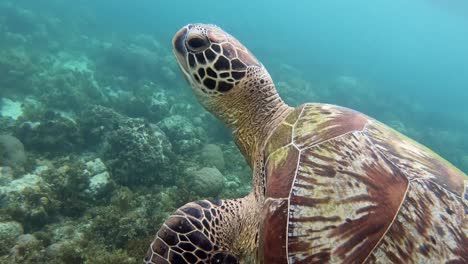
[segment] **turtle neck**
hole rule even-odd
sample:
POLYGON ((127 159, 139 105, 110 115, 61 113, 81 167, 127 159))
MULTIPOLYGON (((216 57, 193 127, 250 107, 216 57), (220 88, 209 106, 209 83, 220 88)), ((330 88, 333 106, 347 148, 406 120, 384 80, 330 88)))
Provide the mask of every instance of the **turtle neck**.
POLYGON ((259 153, 266 141, 269 135, 286 116, 292 109, 280 97, 268 72, 263 67, 252 73, 252 78, 246 80, 230 92, 222 96, 215 103, 211 103, 204 104, 206 108, 220 119, 232 130, 236 143, 249 164, 253 169, 255 165, 256 159, 262 153, 259 153))

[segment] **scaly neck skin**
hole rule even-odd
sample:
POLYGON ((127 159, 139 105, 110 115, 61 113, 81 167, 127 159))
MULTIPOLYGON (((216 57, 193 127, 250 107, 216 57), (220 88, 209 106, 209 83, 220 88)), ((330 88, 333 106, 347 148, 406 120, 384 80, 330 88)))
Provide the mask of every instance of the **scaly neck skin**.
POLYGON ((227 240, 231 240, 230 242, 229 251, 241 259, 245 262, 250 263, 249 261, 255 259, 258 245, 257 244, 257 238, 259 227, 259 208, 253 193, 251 193, 244 198, 231 200, 225 200, 225 207, 231 209, 224 214, 229 214, 229 218, 225 215, 222 219, 226 222, 221 225, 222 228, 226 228, 225 232, 220 232, 225 235, 227 240))
POLYGON ((237 144, 250 166, 254 168, 256 160, 260 155, 259 151, 263 146, 268 136, 287 115, 292 109, 281 99, 276 90, 272 80, 268 73, 263 68, 258 72, 253 73, 255 78, 243 82, 237 87, 238 91, 224 95, 218 100, 216 104, 206 105, 207 109, 220 118, 227 126, 231 128, 237 144))
POLYGON ((242 204, 236 207, 238 211, 230 211, 240 218, 228 218, 229 222, 224 225, 228 234, 226 237, 235 237, 231 244, 231 251, 238 255, 247 258, 255 258, 258 245, 256 240, 260 218, 260 211, 263 204, 264 175, 261 170, 264 159, 262 150, 269 136, 273 131, 293 109, 283 102, 276 90, 272 80, 266 70, 262 67, 253 69, 249 78, 243 81, 229 93, 222 95, 214 100, 207 100, 203 95, 199 99, 206 109, 211 112, 232 129, 237 144, 249 164, 254 171, 253 192, 246 197, 242 198, 242 204))

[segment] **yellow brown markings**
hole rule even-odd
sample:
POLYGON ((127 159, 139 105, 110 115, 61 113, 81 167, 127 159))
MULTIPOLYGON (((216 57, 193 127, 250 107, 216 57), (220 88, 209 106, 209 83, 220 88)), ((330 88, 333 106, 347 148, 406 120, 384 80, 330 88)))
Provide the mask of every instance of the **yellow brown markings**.
POLYGON ((429 180, 437 183, 460 196, 462 196, 464 191, 464 178, 466 175, 441 157, 429 149, 392 129, 383 124, 373 120, 366 127, 366 133, 369 138, 384 155, 406 174, 410 180, 420 179, 429 180))
POLYGON ((290 217, 288 227, 288 255, 291 262, 298 263, 359 263, 363 262, 385 234, 397 214, 408 187, 408 181, 395 166, 382 157, 367 138, 360 132, 354 132, 327 141, 302 151, 296 179, 290 195, 290 217))
POLYGON ((294 178, 296 170, 299 157, 299 152, 296 147, 291 144, 279 149, 270 155, 266 165, 266 197, 279 198, 288 198, 294 178))
POLYGON ((268 140, 268 144, 266 145, 265 152, 267 157, 276 150, 289 144, 292 142, 292 132, 293 126, 289 125, 283 123, 277 128, 275 130, 268 140))
POLYGON ((460 197, 432 182, 417 180, 411 182, 406 198, 395 221, 376 249, 368 259, 366 263, 377 263, 382 259, 388 259, 395 263, 468 263, 468 225, 467 206, 460 197))
POLYGON ((302 105, 296 108, 285 118, 284 123, 291 125, 295 125, 304 109, 305 105, 302 105))
POLYGON ((362 114, 353 110, 332 105, 322 104, 304 104, 304 110, 299 119, 294 127, 294 142, 301 150, 324 141, 350 132, 363 130, 369 118, 362 114))

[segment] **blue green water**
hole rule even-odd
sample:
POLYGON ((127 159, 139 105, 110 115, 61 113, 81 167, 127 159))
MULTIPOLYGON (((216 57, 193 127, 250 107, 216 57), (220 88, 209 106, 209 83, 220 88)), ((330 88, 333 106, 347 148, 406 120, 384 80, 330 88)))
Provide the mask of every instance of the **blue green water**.
POLYGON ((218 25, 244 43, 268 69, 277 85, 280 94, 291 106, 307 102, 323 102, 351 107, 378 119, 431 148, 466 173, 468 169, 468 2, 460 0, 445 1, 429 0, 396 0, 238 1, 131 1, 1 0, 0 5, 0 263, 138 263, 163 220, 178 207, 187 202, 208 197, 230 198, 243 196, 251 190, 251 172, 226 129, 199 105, 179 70, 171 51, 171 40, 175 32, 188 23, 209 23, 218 25))
POLYGON ((468 109, 466 105, 468 98, 468 3, 461 0, 446 2, 431 0, 402 1, 356 1, 322 0, 318 1, 296 1, 292 3, 285 1, 237 1, 231 4, 223 4, 216 1, 193 2, 187 1, 168 2, 140 1, 138 5, 121 3, 113 1, 101 1, 96 11, 99 15, 99 28, 106 33, 110 27, 113 32, 125 32, 129 34, 144 32, 158 36, 168 46, 174 32, 183 25, 196 22, 212 23, 220 26, 241 40, 269 69, 274 79, 280 81, 282 76, 281 64, 288 64, 297 69, 303 78, 312 83, 311 92, 320 87, 313 87, 314 83, 340 76, 351 76, 373 85, 372 89, 377 95, 376 101, 369 102, 365 97, 359 104, 350 102, 347 95, 335 90, 329 99, 311 96, 292 102, 323 101, 353 107, 381 120, 388 121, 387 114, 398 112, 398 117, 406 125, 416 127, 417 132, 411 136, 435 149, 457 165, 467 170, 462 163, 460 155, 467 153, 468 141, 465 136, 468 126, 468 109), (455 133, 463 139, 452 146, 462 151, 445 149, 444 144, 433 141, 449 135, 433 135, 436 139, 430 139, 423 135, 430 129, 455 133), (374 107, 385 103, 389 104, 385 108, 374 107))

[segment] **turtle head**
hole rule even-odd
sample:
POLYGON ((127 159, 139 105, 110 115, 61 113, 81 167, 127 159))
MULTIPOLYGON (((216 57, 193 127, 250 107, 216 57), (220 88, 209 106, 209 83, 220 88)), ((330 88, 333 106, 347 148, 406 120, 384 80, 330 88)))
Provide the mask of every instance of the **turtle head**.
POLYGON ((251 165, 257 146, 266 140, 268 133, 276 126, 288 107, 281 99, 278 94, 271 78, 267 71, 263 66, 248 49, 232 36, 216 26, 203 24, 191 24, 184 27, 175 34, 173 41, 173 49, 181 70, 191 86, 200 103, 209 111, 220 119, 234 131, 236 141, 242 152, 251 165))
POLYGON ((204 95, 208 97, 213 97, 231 92, 246 78, 247 72, 249 67, 261 67, 261 65, 253 55, 240 43, 230 35, 214 25, 196 24, 189 24, 177 32, 173 40, 173 46, 175 55, 182 71, 185 76, 198 95, 204 95))

